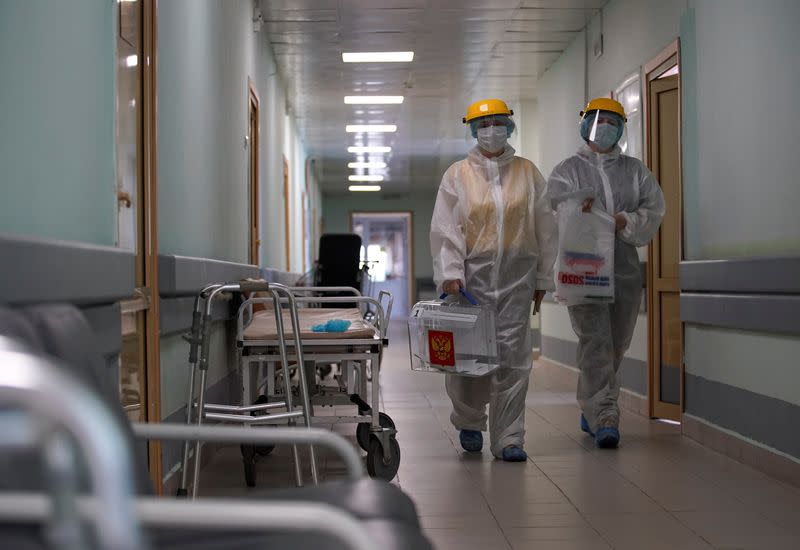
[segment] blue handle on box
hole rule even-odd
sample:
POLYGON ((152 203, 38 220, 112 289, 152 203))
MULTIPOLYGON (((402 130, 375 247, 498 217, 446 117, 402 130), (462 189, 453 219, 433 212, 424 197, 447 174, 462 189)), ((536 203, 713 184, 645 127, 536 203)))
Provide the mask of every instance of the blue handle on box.
MULTIPOLYGON (((478 306, 478 302, 477 301, 469 292, 462 288, 460 288, 459 291, 473 306, 478 306)), ((440 300, 444 300, 447 296, 447 293, 442 293, 441 297, 440 295, 440 300)))

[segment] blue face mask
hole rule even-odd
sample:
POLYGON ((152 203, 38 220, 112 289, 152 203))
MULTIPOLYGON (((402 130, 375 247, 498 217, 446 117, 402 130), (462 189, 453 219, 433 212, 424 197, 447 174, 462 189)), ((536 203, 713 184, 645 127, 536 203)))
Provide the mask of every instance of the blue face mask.
POLYGON ((595 138, 593 142, 597 147, 604 150, 611 149, 617 142, 620 136, 619 129, 614 125, 606 123, 601 123, 597 125, 595 133, 595 138))

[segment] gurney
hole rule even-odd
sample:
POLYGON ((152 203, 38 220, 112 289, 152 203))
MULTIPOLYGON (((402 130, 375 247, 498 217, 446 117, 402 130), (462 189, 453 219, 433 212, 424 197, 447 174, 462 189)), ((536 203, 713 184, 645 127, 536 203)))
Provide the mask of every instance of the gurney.
MULTIPOLYGON (((371 476, 389 480, 394 478, 399 467, 400 449, 395 437, 396 429, 390 417, 379 411, 379 376, 374 376, 368 391, 367 366, 378 374, 393 297, 388 293, 382 293, 378 300, 361 296, 356 289, 341 287, 305 287, 291 288, 261 281, 244 281, 239 283, 209 285, 196 297, 192 331, 186 338, 190 343, 190 392, 187 401, 187 424, 201 425, 207 421, 242 424, 251 426, 286 424, 292 426, 301 419, 306 427, 336 423, 357 423, 356 435, 360 446, 367 451, 367 469, 371 476), (242 379, 242 398, 240 403, 206 403, 205 396, 210 340, 211 302, 226 293, 248 296, 238 309, 236 338, 237 360, 242 379), (315 365, 319 364, 340 363, 343 374, 335 388, 315 383, 315 365), (351 326, 343 333, 317 333, 310 329, 322 321, 347 317, 351 326), (357 405, 358 414, 314 417, 314 406, 340 406, 357 405), (363 304, 374 305, 378 314, 374 323, 362 319, 358 308, 363 304), (344 304, 351 306, 342 309, 298 308, 314 304, 332 306, 344 304), (335 297, 311 296, 307 293, 337 293, 335 297), (200 373, 199 389, 194 390, 196 371, 200 373), (386 314, 382 303, 385 299, 387 305, 386 314)), ((242 445, 244 479, 248 486, 256 486, 256 462, 258 457, 271 453, 273 446, 242 445)), ((189 484, 188 471, 190 444, 184 446, 182 480, 178 493, 185 494, 189 484)), ((298 449, 293 445, 296 483, 299 487, 303 482, 298 449)), ((317 482, 316 458, 312 447, 309 456, 313 483, 317 482)), ((195 458, 192 489, 197 494, 199 482, 199 465, 195 458)), ((195 456, 200 456, 201 444, 194 443, 195 456)))
MULTIPOLYGON (((289 327, 290 311, 283 311, 282 318, 288 350, 288 361, 304 365, 302 376, 306 381, 311 404, 312 424, 321 425, 344 423, 357 423, 356 437, 359 444, 367 453, 367 469, 371 476, 392 480, 399 469, 400 449, 395 437, 396 429, 392 418, 380 411, 379 376, 383 348, 388 345, 387 332, 393 299, 389 292, 381 292, 378 299, 362 296, 357 289, 345 287, 296 287, 290 289, 295 295, 294 300, 298 306, 297 313, 300 329, 301 353, 296 352, 294 333, 289 327), (315 383, 316 364, 341 364, 341 374, 336 387, 315 383), (314 407, 334 406, 357 405, 357 415, 313 416, 314 407), (344 320, 351 323, 345 332, 315 332, 311 328, 331 320, 344 320), (362 304, 375 311, 374 321, 364 320, 360 308, 362 304)), ((244 301, 238 310, 236 339, 243 382, 243 412, 253 411, 246 404, 270 406, 271 401, 284 398, 285 383, 279 383, 284 376, 278 365, 281 360, 277 319, 270 298, 255 296, 244 301), (269 308, 257 311, 258 306, 269 308)))

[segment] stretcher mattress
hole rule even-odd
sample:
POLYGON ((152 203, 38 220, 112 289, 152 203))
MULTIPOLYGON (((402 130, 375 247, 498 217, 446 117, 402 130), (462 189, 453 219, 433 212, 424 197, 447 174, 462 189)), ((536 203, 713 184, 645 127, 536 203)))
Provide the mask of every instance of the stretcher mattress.
MULTIPOLYGON (((376 329, 364 321, 359 309, 336 309, 302 308, 297 310, 301 331, 300 335, 303 340, 320 339, 361 339, 372 338, 377 334, 376 329), (332 332, 317 333, 312 331, 313 326, 322 324, 335 319, 342 319, 352 322, 347 331, 338 333, 332 332)), ((243 336, 245 340, 277 340, 277 331, 274 310, 267 309, 255 312, 251 323, 245 328, 243 336)), ((289 311, 283 310, 283 317, 284 330, 287 338, 293 337, 291 318, 289 311)))

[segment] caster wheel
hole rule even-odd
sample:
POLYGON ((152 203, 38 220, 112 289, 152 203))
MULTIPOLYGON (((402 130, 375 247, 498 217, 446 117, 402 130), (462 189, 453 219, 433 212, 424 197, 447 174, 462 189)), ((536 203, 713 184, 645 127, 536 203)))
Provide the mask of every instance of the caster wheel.
MULTIPOLYGON (((357 423, 356 436, 359 445, 363 450, 368 451, 370 447, 371 433, 370 431, 371 423, 357 423)), ((395 429, 395 425, 392 419, 385 413, 381 412, 379 415, 380 426, 384 428, 390 428, 395 429)))
POLYGON ((241 448, 245 480, 247 487, 255 487, 256 483, 256 447, 252 445, 242 445, 241 448))
MULTIPOLYGON (((255 451, 258 455, 262 456, 266 456, 272 453, 275 448, 275 445, 255 445, 255 451)), ((255 404, 263 404, 268 403, 268 398, 264 395, 260 395, 255 402, 255 404)), ((257 416, 260 414, 252 413, 253 416, 257 416)), ((269 414, 267 413, 259 413, 262 414, 269 414)))
POLYGON ((398 471, 400 462, 400 448, 397 440, 393 437, 389 438, 392 452, 391 457, 385 456, 383 448, 377 438, 373 437, 370 441, 370 444, 367 456, 367 469, 370 476, 387 481, 391 481, 396 475, 398 471))
POLYGON ((318 367, 318 369, 319 375, 321 380, 326 378, 331 374, 332 370, 332 366, 330 365, 325 365, 318 367))

